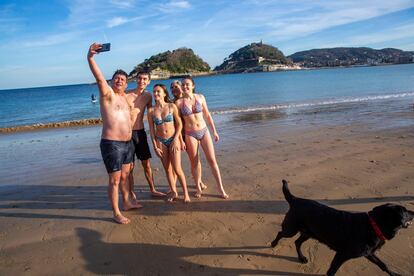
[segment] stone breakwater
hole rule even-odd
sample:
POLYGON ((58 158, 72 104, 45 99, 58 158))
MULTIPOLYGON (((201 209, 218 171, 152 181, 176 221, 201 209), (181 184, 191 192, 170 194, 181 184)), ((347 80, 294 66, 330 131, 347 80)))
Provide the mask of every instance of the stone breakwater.
POLYGON ((73 127, 82 126, 86 126, 97 125, 102 123, 102 119, 98 118, 93 118, 95 119, 88 119, 72 121, 68 121, 51 123, 44 124, 40 123, 32 125, 20 126, 1 128, 0 129, 0 133, 7 133, 18 132, 36 130, 40 129, 59 128, 73 127))

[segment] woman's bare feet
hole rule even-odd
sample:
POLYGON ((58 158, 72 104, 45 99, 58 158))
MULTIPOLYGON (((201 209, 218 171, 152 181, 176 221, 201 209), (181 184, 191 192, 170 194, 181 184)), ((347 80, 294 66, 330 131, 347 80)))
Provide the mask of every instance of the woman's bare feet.
POLYGON ((124 211, 129 211, 129 210, 142 208, 143 206, 136 201, 137 200, 134 200, 134 199, 129 202, 125 202, 123 203, 123 207, 124 211))
POLYGON ((167 195, 167 200, 166 198, 167 202, 173 203, 171 202, 174 202, 177 198, 178 200, 178 193, 173 191, 171 192, 167 195))
POLYGON ((201 180, 200 182, 200 186, 202 190, 203 190, 207 189, 207 185, 205 185, 201 180))
POLYGON ((202 194, 202 191, 201 190, 197 190, 194 195, 195 198, 201 198, 202 194))
POLYGON ((161 197, 165 197, 166 195, 165 193, 156 191, 156 190, 152 191, 151 192, 151 196, 154 197, 158 198, 161 197))
POLYGON ((137 200, 137 197, 134 191, 130 191, 130 196, 133 200, 137 200))
POLYGON ((187 194, 185 195, 184 196, 184 203, 190 203, 191 201, 191 200, 188 194, 187 194))
POLYGON ((130 220, 122 215, 123 214, 116 214, 118 215, 114 215, 113 219, 116 223, 121 224, 126 224, 130 223, 130 220))
POLYGON ((221 196, 221 198, 226 199, 230 198, 229 197, 229 195, 225 193, 224 192, 221 196))

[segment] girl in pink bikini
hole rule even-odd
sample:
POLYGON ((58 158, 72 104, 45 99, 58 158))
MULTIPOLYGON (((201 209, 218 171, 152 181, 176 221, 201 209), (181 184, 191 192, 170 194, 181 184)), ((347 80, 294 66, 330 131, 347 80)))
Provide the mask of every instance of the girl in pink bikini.
POLYGON ((219 138, 213 119, 208 109, 205 99, 203 95, 194 93, 195 84, 191 77, 187 77, 182 80, 182 86, 184 94, 183 98, 177 100, 176 104, 184 121, 184 133, 187 152, 190 160, 192 173, 197 189, 195 197, 199 198, 202 194, 201 180, 201 176, 197 167, 199 160, 199 144, 203 150, 207 160, 210 166, 222 198, 226 199, 229 197, 225 191, 223 186, 220 172, 215 155, 214 147, 210 133, 206 123, 206 121, 212 130, 215 142, 218 142, 219 138))

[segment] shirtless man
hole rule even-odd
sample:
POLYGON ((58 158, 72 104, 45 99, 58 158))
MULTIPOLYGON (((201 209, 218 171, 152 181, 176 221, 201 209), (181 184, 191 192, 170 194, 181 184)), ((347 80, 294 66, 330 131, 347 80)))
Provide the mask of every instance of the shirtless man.
MULTIPOLYGON (((152 94, 144 90, 150 84, 150 74, 146 72, 139 72, 137 76, 137 87, 133 90, 127 91, 127 99, 131 110, 132 128, 132 140, 134 145, 136 157, 141 160, 141 163, 144 169, 146 179, 150 188, 151 195, 155 197, 163 197, 165 194, 156 190, 155 188, 153 175, 150 162, 151 155, 144 126, 143 120, 145 109, 152 106, 152 94)), ((131 195, 136 200, 136 196, 134 192, 134 181, 133 172, 134 164, 132 164, 131 172, 129 176, 129 187, 131 195)))
POLYGON ((132 146, 131 139, 132 134, 130 110, 126 97, 125 90, 127 86, 127 73, 121 70, 117 70, 114 74, 111 81, 110 87, 94 59, 94 55, 98 53, 97 51, 102 48, 101 44, 93 43, 90 47, 87 56, 90 69, 96 80, 99 89, 100 97, 100 107, 103 124, 100 146, 102 156, 108 175, 109 180, 108 187, 108 195, 112 208, 114 221, 121 224, 127 224, 131 221, 123 216, 119 208, 119 187, 122 194, 124 211, 128 211, 126 210, 142 207, 130 198, 127 180, 128 175, 131 169, 131 165, 133 161, 133 156, 130 151, 132 146))

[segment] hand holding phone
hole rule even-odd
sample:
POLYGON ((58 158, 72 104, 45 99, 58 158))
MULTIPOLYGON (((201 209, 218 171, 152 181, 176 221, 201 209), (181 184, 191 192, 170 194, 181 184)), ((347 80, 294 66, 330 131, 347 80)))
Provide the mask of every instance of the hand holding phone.
POLYGON ((97 53, 101 52, 110 51, 111 44, 109 43, 103 43, 105 44, 101 44, 102 48, 96 50, 96 52, 99 52, 97 53))

